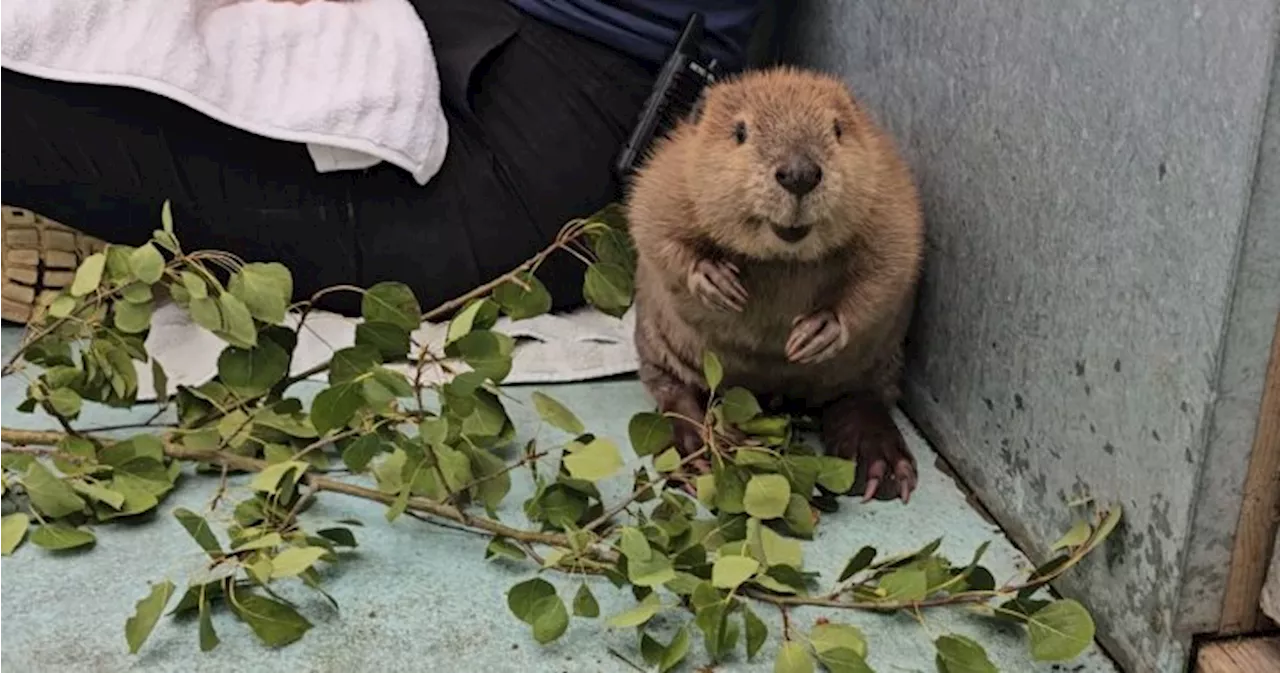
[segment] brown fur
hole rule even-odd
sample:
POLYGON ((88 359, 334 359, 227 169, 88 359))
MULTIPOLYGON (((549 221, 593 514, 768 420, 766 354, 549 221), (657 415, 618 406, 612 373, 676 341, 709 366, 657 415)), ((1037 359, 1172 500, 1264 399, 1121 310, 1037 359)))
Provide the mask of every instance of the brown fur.
MULTIPOLYGON (((725 384, 825 408, 828 449, 867 462, 878 451, 890 460, 888 476, 914 481, 913 463, 895 428, 896 447, 867 447, 885 432, 858 432, 882 421, 898 398, 902 347, 921 264, 923 227, 916 186, 892 142, 838 80, 820 74, 787 68, 750 73, 711 87, 697 121, 685 122, 658 144, 636 178, 628 200, 630 227, 638 250, 636 343, 641 360, 641 377, 662 408, 686 414, 707 388, 701 373, 702 352, 712 349, 724 364, 725 384), (836 318, 846 340, 819 361, 800 363, 788 358, 788 342, 797 319, 825 311, 836 318), (732 264, 747 297, 739 310, 711 308, 691 288, 691 277, 701 260, 732 264), (799 154, 820 165, 823 174, 816 188, 799 199, 782 187, 774 171, 799 154), (795 243, 781 238, 797 226, 810 232, 795 243), (739 143, 735 131, 745 127, 745 142, 739 143)), ((685 438, 686 450, 696 445, 696 438, 685 438)))

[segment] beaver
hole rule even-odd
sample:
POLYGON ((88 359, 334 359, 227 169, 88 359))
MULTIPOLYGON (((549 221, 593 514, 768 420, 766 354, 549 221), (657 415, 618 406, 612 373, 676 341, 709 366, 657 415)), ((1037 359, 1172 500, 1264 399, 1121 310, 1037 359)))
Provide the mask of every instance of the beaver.
MULTIPOLYGON (((840 80, 819 72, 783 67, 748 72, 709 86, 696 110, 657 143, 631 182, 625 204, 637 255, 635 310, 639 377, 661 411, 683 418, 703 419, 708 390, 701 366, 704 351, 714 351, 723 366, 724 386, 742 386, 759 396, 781 400, 815 413, 827 451, 858 462, 855 490, 870 498, 909 500, 917 481, 915 461, 890 413, 899 398, 904 343, 922 264, 924 230, 916 185, 896 146, 840 80)), ((696 425, 676 420, 677 445, 687 455, 702 445, 696 425)))

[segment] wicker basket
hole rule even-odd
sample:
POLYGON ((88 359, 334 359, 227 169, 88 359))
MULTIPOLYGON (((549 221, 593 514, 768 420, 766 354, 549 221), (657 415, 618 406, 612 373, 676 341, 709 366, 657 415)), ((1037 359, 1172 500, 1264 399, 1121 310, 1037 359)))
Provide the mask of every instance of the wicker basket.
POLYGON ((0 205, 0 233, 3 243, 3 264, 2 309, 0 313, 5 321, 24 324, 31 320, 41 302, 46 302, 59 290, 69 285, 80 262, 89 255, 104 248, 103 242, 26 209, 0 205))

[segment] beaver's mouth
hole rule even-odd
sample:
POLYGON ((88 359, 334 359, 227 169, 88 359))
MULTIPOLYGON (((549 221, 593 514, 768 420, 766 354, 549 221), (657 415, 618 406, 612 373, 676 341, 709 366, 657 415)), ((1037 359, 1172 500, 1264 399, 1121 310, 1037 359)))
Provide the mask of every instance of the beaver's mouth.
POLYGON ((791 243, 796 243, 804 239, 809 233, 812 227, 807 225, 800 225, 782 226, 774 224, 770 226, 775 235, 784 242, 791 243))

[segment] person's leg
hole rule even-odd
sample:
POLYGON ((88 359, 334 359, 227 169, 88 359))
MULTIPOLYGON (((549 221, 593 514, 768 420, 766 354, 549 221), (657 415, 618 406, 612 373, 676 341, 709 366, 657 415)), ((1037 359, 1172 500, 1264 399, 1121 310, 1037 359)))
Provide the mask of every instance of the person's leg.
MULTIPOLYGON (((355 174, 316 174, 304 146, 262 138, 222 124, 161 96, 124 88, 64 83, 34 78, 5 70, 2 74, 4 139, 0 157, 5 205, 27 209, 108 242, 135 245, 145 242, 159 225, 162 202, 171 199, 177 234, 185 249, 221 249, 254 261, 280 261, 292 269, 298 296, 306 297, 319 288, 358 280, 354 235, 346 203, 355 174)), ((338 308, 359 306, 349 299, 338 308)))
MULTIPOLYGON (((357 185, 356 206, 366 281, 431 277, 432 286, 450 299, 513 268, 550 243, 567 220, 586 216, 622 196, 611 166, 653 84, 649 67, 608 48, 529 18, 501 0, 414 0, 436 49, 446 114, 450 124, 449 154, 441 171, 427 186, 418 186, 407 178, 370 180, 357 185), (452 254, 434 257, 448 272, 435 272, 423 261, 440 249, 452 254)), ((556 310, 581 304, 582 264, 563 252, 545 262, 538 275, 552 293, 556 310)), ((373 172, 390 173, 390 167, 378 166, 373 172)))

